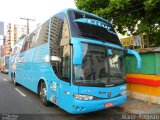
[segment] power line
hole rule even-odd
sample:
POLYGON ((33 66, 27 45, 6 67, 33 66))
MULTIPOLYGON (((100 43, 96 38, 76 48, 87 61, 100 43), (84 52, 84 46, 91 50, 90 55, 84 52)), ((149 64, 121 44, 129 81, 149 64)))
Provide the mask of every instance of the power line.
MULTIPOLYGON (((126 11, 134 8, 138 6, 139 5, 145 6, 143 4, 139 2, 139 3, 136 4, 132 6, 128 7, 126 11)), ((110 12, 107 14, 113 14, 111 13, 119 12, 119 10, 115 10, 115 11, 110 12)))
MULTIPOLYGON (((132 11, 128 12, 124 14, 122 15, 124 15, 138 11, 142 9, 144 9, 144 7, 142 7, 137 9, 136 9, 132 11)), ((121 15, 114 17, 112 18, 114 19, 120 16, 121 15)))

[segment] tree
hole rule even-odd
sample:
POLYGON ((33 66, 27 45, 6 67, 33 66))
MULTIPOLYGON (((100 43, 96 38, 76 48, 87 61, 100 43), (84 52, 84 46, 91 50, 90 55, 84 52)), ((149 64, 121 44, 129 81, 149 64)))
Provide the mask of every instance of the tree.
POLYGON ((149 37, 147 37, 150 44, 151 45, 160 45, 160 6, 160 1, 158 0, 77 0, 77 2, 76 4, 78 8, 84 10, 98 15, 112 22, 112 23, 115 28, 119 33, 124 34, 128 33, 131 35, 144 34, 148 36, 149 37))

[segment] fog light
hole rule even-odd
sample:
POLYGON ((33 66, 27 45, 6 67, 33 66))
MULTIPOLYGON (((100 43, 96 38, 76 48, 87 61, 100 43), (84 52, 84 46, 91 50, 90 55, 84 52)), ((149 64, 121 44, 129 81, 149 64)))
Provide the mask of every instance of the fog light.
POLYGON ((78 109, 82 111, 84 108, 85 107, 81 107, 78 109))
POLYGON ((72 105, 72 106, 76 111, 78 108, 78 106, 72 105))

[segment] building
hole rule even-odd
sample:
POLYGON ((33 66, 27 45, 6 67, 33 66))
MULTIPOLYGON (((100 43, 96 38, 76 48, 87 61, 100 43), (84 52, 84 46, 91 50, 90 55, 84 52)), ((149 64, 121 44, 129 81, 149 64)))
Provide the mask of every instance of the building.
POLYGON ((3 47, 4 43, 3 45, 4 41, 4 22, 0 22, 0 57, 4 56, 3 55, 3 51, 4 45, 3 47))
POLYGON ((3 43, 3 50, 2 51, 3 55, 2 56, 6 55, 6 36, 4 36, 3 43))
POLYGON ((15 30, 16 30, 15 34, 16 33, 15 37, 17 37, 14 39, 18 39, 17 40, 21 38, 23 35, 27 35, 27 26, 25 25, 16 25, 15 30))
POLYGON ((18 39, 22 36, 27 34, 27 26, 23 25, 18 25, 11 23, 9 23, 7 27, 7 31, 6 42, 6 54, 10 54, 11 50, 11 47, 12 49, 14 45, 18 39))
POLYGON ((136 49, 140 48, 140 49, 144 48, 144 40, 143 35, 137 35, 135 36, 129 36, 125 38, 120 39, 121 43, 123 46, 124 47, 131 48, 132 49, 136 49))
POLYGON ((4 22, 0 22, 0 35, 3 35, 4 37, 4 22))
POLYGON ((3 47, 4 46, 0 45, 0 59, 3 55, 3 47))

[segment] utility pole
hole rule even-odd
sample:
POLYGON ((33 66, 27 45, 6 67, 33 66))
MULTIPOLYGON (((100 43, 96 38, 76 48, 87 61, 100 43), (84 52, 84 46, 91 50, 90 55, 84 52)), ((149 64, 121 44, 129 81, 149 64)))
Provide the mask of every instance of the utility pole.
POLYGON ((20 19, 26 20, 27 22, 27 34, 29 34, 29 21, 35 21, 35 19, 23 18, 20 17, 20 19))

